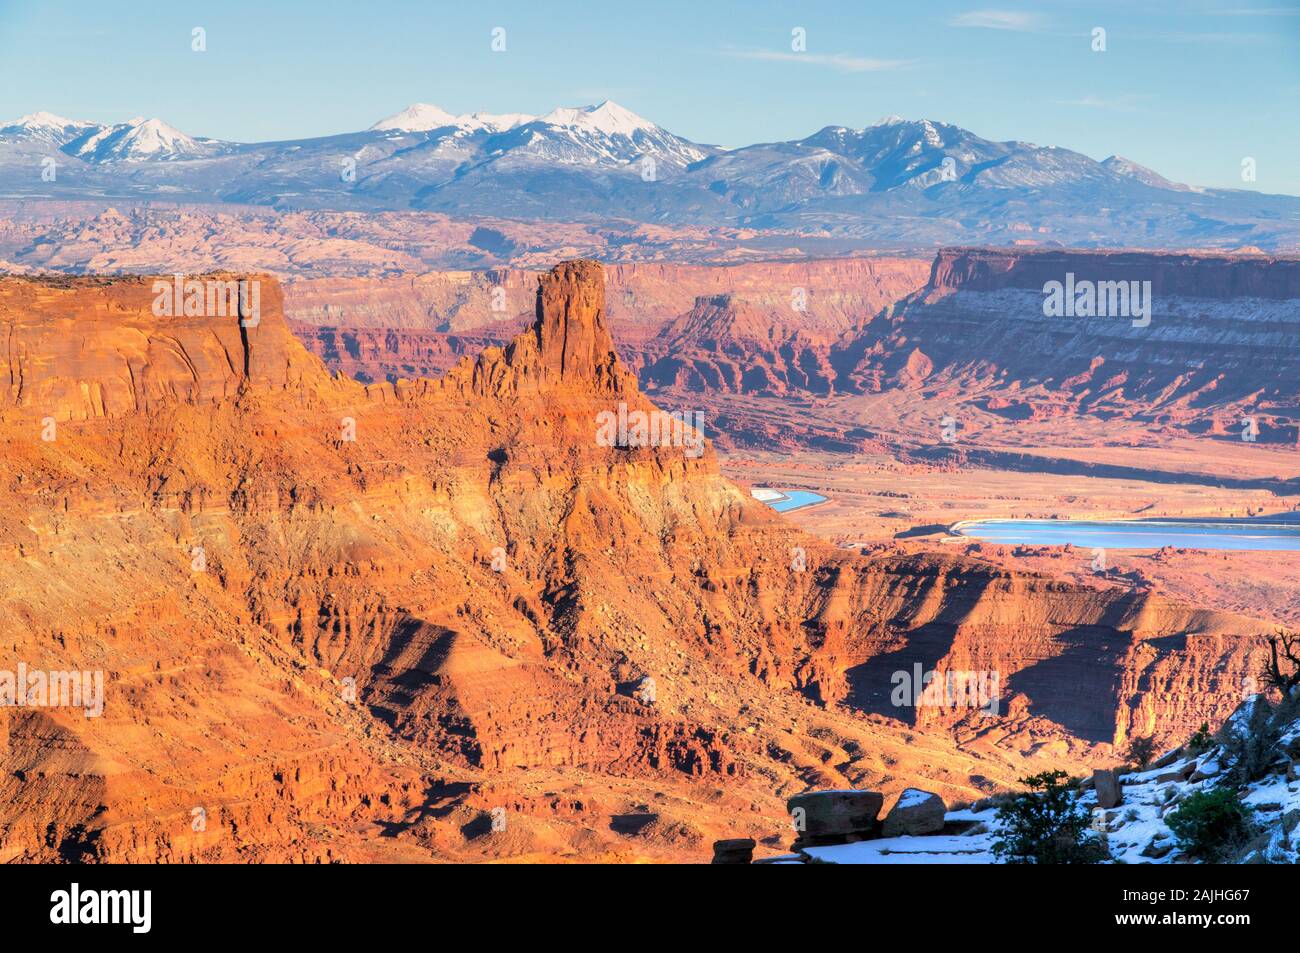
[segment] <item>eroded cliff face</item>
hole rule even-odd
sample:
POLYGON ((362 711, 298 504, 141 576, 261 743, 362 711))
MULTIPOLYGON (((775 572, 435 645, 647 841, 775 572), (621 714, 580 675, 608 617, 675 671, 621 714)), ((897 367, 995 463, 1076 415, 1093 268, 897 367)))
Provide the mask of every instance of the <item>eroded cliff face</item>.
POLYGON ((860 556, 807 537, 719 475, 712 449, 668 427, 652 445, 600 438, 599 414, 654 413, 611 341, 600 265, 571 261, 540 278, 533 324, 509 344, 463 360, 443 378, 367 386, 330 374, 286 333, 264 285, 262 322, 246 329, 230 316, 192 325, 152 314, 148 280, 0 281, 5 321, 25 344, 0 422, 0 668, 103 671, 103 715, 62 707, 0 708, 0 841, 5 859, 341 859, 511 855, 692 856, 713 832, 780 816, 778 799, 811 785, 899 785, 923 778, 954 798, 1009 783, 1032 764, 1080 765, 1135 730, 1171 739, 1230 710, 1254 665, 1260 626, 1250 620, 1003 570, 962 557, 860 556), (996 714, 895 704, 895 676, 919 662, 926 671, 996 670, 1003 681, 996 714), (68 331, 96 361, 77 359, 50 328, 68 331), (512 818, 501 838, 484 819, 499 806, 512 818))
POLYGON ((828 394, 834 390, 835 374, 828 361, 833 337, 791 326, 782 313, 775 313, 736 299, 732 294, 698 298, 690 312, 665 327, 655 342, 647 344, 640 378, 645 384, 688 392, 758 394, 776 396, 791 394, 828 394))
POLYGON ((491 346, 505 346, 518 330, 514 323, 485 329, 488 333, 455 334, 406 328, 365 328, 321 327, 291 320, 290 327, 295 336, 330 368, 363 383, 439 377, 466 356, 472 356, 491 346))
MULTIPOLYGON (((697 297, 729 294, 752 305, 778 313, 807 327, 837 332, 925 285, 931 266, 930 258, 880 257, 756 263, 715 266, 647 263, 605 265, 606 307, 616 338, 622 325, 655 329, 691 310, 697 297)), ((493 269, 481 271, 448 271, 378 278, 300 278, 287 283, 290 318, 319 327, 423 329, 459 333, 487 328, 532 312, 535 283, 544 270, 493 269)))
POLYGON ((1015 250, 976 248, 942 249, 933 262, 927 291, 993 291, 1005 288, 1023 288, 1039 292, 1047 281, 1060 281, 1065 272, 1073 272, 1078 280, 1107 281, 1151 280, 1155 292, 1162 296, 1220 300, 1242 298, 1289 300, 1300 298, 1300 260, 1289 258, 1149 252, 1058 250, 1015 250))
POLYGON ((1016 419, 1074 413, 1123 415, 1202 432, 1239 436, 1241 416, 1252 415, 1263 442, 1295 442, 1294 381, 1300 366, 1300 260, 1259 257, 1110 252, 951 249, 936 257, 928 287, 844 336, 832 359, 856 388, 872 392, 898 386, 950 391, 994 402, 986 408, 1016 419), (1051 312, 1049 282, 1073 299, 1065 313, 1051 312))
MULTIPOLYGON (((792 262, 768 262, 709 267, 668 264, 621 264, 604 268, 606 315, 622 360, 639 373, 643 385, 670 387, 681 394, 738 391, 825 394, 835 381, 826 357, 839 334, 923 286, 930 269, 928 259, 883 257, 792 262), (736 367, 750 360, 762 366, 746 382, 736 367), (720 325, 733 324, 740 313, 741 333, 720 325)), ((538 272, 503 269, 483 272, 442 272, 377 279, 309 279, 290 282, 288 310, 296 335, 331 367, 367 382, 442 374, 461 357, 477 353, 485 344, 506 342, 533 318, 532 291, 538 272)))
MULTIPOLYGON (((974 401, 979 410, 1016 422, 1081 414, 1131 418, 1154 426, 1236 440, 1248 416, 1257 442, 1295 444, 1300 438, 1292 381, 1300 370, 1299 260, 1250 256, 1049 250, 948 249, 927 265, 912 259, 858 259, 713 267, 627 264, 607 271, 607 319, 623 358, 644 386, 671 402, 691 401, 711 411, 727 444, 800 446, 839 450, 860 448, 862 441, 834 438, 809 419, 766 430, 763 413, 744 402, 769 395, 815 401, 838 395, 906 390, 910 399, 974 401), (1124 314, 1046 314, 1044 286, 1051 282, 1098 289, 1093 301, 1122 307, 1124 314)), ((290 310, 303 341, 330 366, 367 381, 441 375, 456 361, 494 342, 503 344, 531 319, 527 273, 502 271, 369 281, 295 281, 290 310)))
POLYGON ((174 400, 211 402, 236 396, 246 386, 274 392, 300 384, 304 373, 324 379, 319 366, 297 348, 286 330, 280 286, 268 277, 215 274, 190 283, 189 292, 171 276, 137 280, 38 278, 0 282, 0 337, 5 351, 5 387, 0 405, 36 410, 61 421, 147 412, 174 400), (213 320, 203 312, 219 312, 224 320, 213 320))

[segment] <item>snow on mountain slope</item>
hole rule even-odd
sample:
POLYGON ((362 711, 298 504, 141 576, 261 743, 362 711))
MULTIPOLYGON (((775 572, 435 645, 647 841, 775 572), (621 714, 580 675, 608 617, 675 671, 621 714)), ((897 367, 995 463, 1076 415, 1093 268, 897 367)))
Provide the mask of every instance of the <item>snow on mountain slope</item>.
POLYGON ((90 132, 104 128, 101 124, 80 120, 70 119, 47 112, 41 111, 26 115, 0 126, 0 139, 15 141, 35 141, 57 146, 61 146, 90 132))
POLYGON ((552 125, 572 127, 609 136, 621 135, 631 138, 637 131, 652 132, 659 129, 657 125, 611 101, 605 101, 597 105, 577 108, 562 107, 540 117, 539 121, 552 125))
POLYGON ((1149 168, 1117 155, 1113 155, 1101 161, 1102 166, 1119 175, 1128 177, 1153 187, 1185 192, 1196 190, 1191 187, 1181 183, 1173 182, 1149 168))
POLYGON ((474 112, 458 118, 466 121, 478 124, 487 129, 494 131, 504 131, 534 121, 537 117, 523 113, 515 113, 495 114, 483 112, 474 112))
POLYGON ((494 132, 504 131, 536 119, 537 117, 521 113, 497 114, 479 112, 454 115, 435 105, 417 102, 398 113, 381 120, 370 127, 368 131, 380 131, 395 130, 407 132, 426 132, 446 127, 454 127, 464 130, 486 130, 494 132))
POLYGON ((117 161, 135 162, 203 157, 212 153, 219 144, 212 140, 196 140, 160 119, 138 117, 110 127, 100 127, 66 145, 65 152, 93 163, 117 161))
POLYGON ((1113 174, 1088 157, 1070 150, 1038 147, 1024 142, 998 142, 986 140, 958 127, 933 120, 908 121, 892 117, 861 130, 830 126, 799 142, 802 146, 824 149, 853 162, 872 177, 874 190, 904 187, 928 188, 948 181, 998 187, 1041 187, 1090 181, 1114 181, 1113 174))
POLYGON ((435 105, 423 103, 416 103, 393 115, 382 119, 368 128, 372 131, 381 131, 393 129, 404 131, 427 131, 442 127, 456 125, 457 117, 435 105))
MULTIPOLYGON (((706 150, 675 136, 614 102, 606 101, 594 106, 558 108, 540 117, 522 113, 494 114, 481 112, 453 115, 433 104, 416 104, 373 125, 370 131, 430 134, 428 139, 404 154, 398 161, 420 165, 432 158, 435 162, 452 153, 469 168, 484 164, 507 169, 542 164, 623 167, 645 156, 679 169, 709 154, 706 150)), ((394 163, 386 162, 381 174, 392 176, 394 163)))
POLYGON ((503 150, 512 153, 512 157, 569 164, 604 165, 622 166, 647 156, 673 169, 680 169, 709 155, 711 151, 672 134, 655 124, 609 100, 598 105, 576 108, 559 108, 512 131, 518 135, 502 142, 503 150))

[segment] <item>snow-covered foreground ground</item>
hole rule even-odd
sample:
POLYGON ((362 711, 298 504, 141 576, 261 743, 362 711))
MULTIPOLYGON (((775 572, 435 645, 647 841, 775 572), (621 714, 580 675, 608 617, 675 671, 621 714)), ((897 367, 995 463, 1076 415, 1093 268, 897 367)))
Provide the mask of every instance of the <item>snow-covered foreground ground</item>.
MULTIPOLYGON (((1189 863, 1164 819, 1190 794, 1215 787, 1223 777, 1223 750, 1217 745, 1198 755, 1184 755, 1155 768, 1122 776, 1122 802, 1114 808, 1099 810, 1095 791, 1083 791, 1079 802, 1092 813, 1094 830, 1105 836, 1113 863, 1134 864, 1189 863)), ((835 846, 811 847, 774 862, 856 864, 985 864, 998 862, 991 849, 997 833, 996 807, 948 811, 946 821, 972 824, 964 833, 886 838, 835 846)), ((1300 858, 1300 770, 1300 726, 1300 721, 1291 725, 1277 746, 1279 762, 1268 776, 1243 788, 1242 801, 1254 810, 1254 820, 1261 834, 1259 845, 1241 860, 1248 863, 1296 863, 1300 858)), ((1234 715, 1234 723, 1244 725, 1251 706, 1247 704, 1234 715)))

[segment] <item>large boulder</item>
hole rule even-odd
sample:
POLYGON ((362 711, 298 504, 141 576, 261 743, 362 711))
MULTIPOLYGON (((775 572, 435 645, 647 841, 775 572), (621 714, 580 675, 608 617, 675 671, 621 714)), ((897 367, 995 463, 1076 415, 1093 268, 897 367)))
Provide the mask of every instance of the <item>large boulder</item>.
POLYGON ((1171 783, 1180 783, 1186 781, 1195 769, 1195 762, 1193 761, 1156 775, 1155 782, 1160 784, 1171 783))
POLYGON ((748 838, 734 838, 715 841, 713 845, 714 854, 711 864, 750 864, 755 846, 755 840, 748 838))
POLYGON ((883 793, 855 790, 809 792, 791 797, 787 803, 797 835, 796 846, 820 846, 870 838, 879 835, 878 816, 884 802, 883 793))
POLYGON ((1140 851, 1140 856, 1156 859, 1163 858, 1171 852, 1176 845, 1175 841, 1171 838, 1164 837, 1163 834, 1158 834, 1140 851))
POLYGON ((1183 758, 1184 754, 1182 749, 1175 748, 1169 751, 1152 761, 1148 768, 1152 769, 1163 768, 1173 764, 1183 758))
POLYGON ((1095 788, 1098 808, 1109 809, 1118 806, 1123 800, 1120 782, 1116 772, 1112 769, 1096 769, 1093 774, 1092 785, 1095 788))
POLYGON ((901 795, 884 820, 882 831, 882 837, 933 834, 943 830, 947 806, 937 794, 909 787, 901 795))

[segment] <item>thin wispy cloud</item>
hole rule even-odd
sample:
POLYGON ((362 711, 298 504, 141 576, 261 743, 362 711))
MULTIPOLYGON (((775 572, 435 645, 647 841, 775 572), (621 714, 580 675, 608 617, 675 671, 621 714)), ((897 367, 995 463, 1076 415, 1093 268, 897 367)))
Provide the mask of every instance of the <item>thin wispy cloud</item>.
POLYGON ((1189 43, 1230 46, 1270 45, 1281 40, 1279 36, 1256 33, 1213 33, 1167 32, 1146 35, 1134 34, 1133 39, 1150 39, 1155 41, 1177 43, 1189 43))
POLYGON ((1270 7, 1268 8, 1258 8, 1224 9, 1215 11, 1215 15, 1254 17, 1263 17, 1278 16, 1289 17, 1300 16, 1300 7, 1270 7))
POLYGON ((1091 95, 1086 95, 1074 99, 1052 100, 1054 105, 1121 111, 1133 111, 1145 97, 1132 95, 1108 98, 1091 95))
POLYGON ((968 12, 956 15, 948 21, 948 25, 955 27, 992 29, 1019 32, 1035 32, 1041 30, 1043 23, 1042 19, 1038 14, 1030 12, 991 9, 968 12))
POLYGON ((725 51, 726 55, 739 58, 778 62, 792 62, 829 68, 844 72, 880 72, 905 68, 913 64, 914 60, 862 57, 845 54, 816 54, 812 53, 756 50, 725 51))

